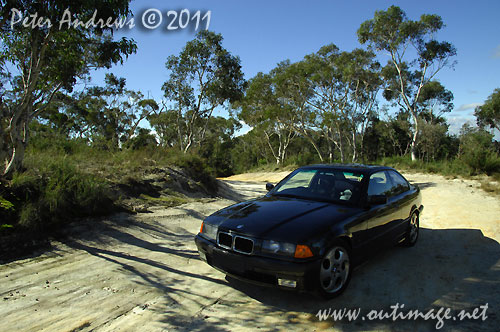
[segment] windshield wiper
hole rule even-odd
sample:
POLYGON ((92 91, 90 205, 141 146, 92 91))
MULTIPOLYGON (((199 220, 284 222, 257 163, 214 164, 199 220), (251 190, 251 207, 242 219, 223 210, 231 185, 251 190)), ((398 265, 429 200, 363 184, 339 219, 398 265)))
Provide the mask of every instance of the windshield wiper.
POLYGON ((293 194, 283 193, 272 193, 272 196, 278 196, 294 198, 298 198, 305 199, 306 197, 301 196, 293 194))

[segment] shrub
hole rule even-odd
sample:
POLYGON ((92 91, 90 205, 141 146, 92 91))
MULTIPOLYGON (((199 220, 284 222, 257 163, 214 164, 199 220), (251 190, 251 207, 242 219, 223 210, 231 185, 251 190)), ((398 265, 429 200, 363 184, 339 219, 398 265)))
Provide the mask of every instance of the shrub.
POLYGON ((489 175, 495 172, 500 172, 500 159, 494 148, 492 141, 493 135, 484 130, 477 128, 473 128, 465 125, 462 129, 460 140, 460 148, 461 152, 460 159, 472 169, 474 174, 485 173, 489 175))
POLYGON ((205 160, 195 155, 191 154, 184 154, 179 152, 169 155, 169 160, 171 164, 179 166, 185 169, 192 178, 196 181, 202 183, 205 188, 210 192, 217 192, 217 183, 214 177, 214 171, 208 164, 205 160))
POLYGON ((45 229, 67 222, 73 218, 101 214, 109 210, 110 201, 108 193, 108 186, 103 180, 91 175, 80 172, 72 165, 56 159, 55 161, 43 165, 37 170, 33 169, 23 173, 15 173, 11 185, 11 190, 18 199, 19 211, 19 225, 26 228, 37 229, 45 229))

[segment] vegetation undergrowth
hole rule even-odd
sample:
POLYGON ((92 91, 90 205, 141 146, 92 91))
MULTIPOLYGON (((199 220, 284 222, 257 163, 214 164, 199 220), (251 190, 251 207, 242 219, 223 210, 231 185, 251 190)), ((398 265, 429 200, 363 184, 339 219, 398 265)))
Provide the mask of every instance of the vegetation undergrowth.
POLYGON ((208 193, 216 191, 217 186, 213 171, 202 158, 192 154, 185 154, 175 149, 145 148, 138 150, 106 150, 88 146, 84 141, 44 139, 39 138, 29 146, 23 164, 23 169, 15 173, 8 183, 0 187, 0 236, 8 236, 20 233, 26 234, 26 241, 31 241, 32 237, 45 237, 55 234, 76 218, 101 216, 124 209, 123 200, 128 199, 147 206, 158 205, 169 207, 179 205, 190 201, 189 197, 179 191, 167 187, 172 179, 160 172, 166 169, 178 172, 194 185, 204 189, 208 193), (134 187, 135 184, 138 194, 129 196, 121 190, 122 186, 134 187), (144 181, 149 177, 153 177, 155 181, 164 181, 164 189, 144 181), (141 187, 149 185, 143 193, 141 187), (149 192, 152 187, 153 193, 149 192))

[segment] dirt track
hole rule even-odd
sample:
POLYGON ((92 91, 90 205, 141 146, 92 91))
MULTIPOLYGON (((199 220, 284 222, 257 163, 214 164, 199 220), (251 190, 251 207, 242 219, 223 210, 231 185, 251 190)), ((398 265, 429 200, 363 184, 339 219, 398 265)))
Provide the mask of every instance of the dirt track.
MULTIPOLYGON (((310 294, 297 294, 269 288, 260 288, 229 279, 199 259, 193 240, 203 217, 233 202, 226 199, 216 199, 186 204, 176 208, 162 209, 136 216, 120 215, 93 226, 77 225, 74 230, 80 234, 79 239, 55 244, 52 251, 34 257, 0 265, 0 331, 235 331, 239 330, 328 331, 427 331, 433 329, 436 321, 363 321, 319 322, 315 316, 320 308, 361 308, 364 314, 373 309, 381 310, 397 303, 405 305, 404 309, 452 308, 452 315, 463 309, 471 310, 488 302, 487 319, 483 321, 446 321, 442 331, 497 331, 500 323, 500 200, 483 192, 474 181, 449 180, 433 175, 409 174, 408 178, 422 187, 425 209, 421 221, 421 237, 416 247, 408 249, 399 247, 383 252, 357 269, 347 291, 339 298, 326 302, 310 294)), ((262 183, 244 181, 278 181, 285 173, 237 176, 224 181, 246 198, 264 193, 262 183)))

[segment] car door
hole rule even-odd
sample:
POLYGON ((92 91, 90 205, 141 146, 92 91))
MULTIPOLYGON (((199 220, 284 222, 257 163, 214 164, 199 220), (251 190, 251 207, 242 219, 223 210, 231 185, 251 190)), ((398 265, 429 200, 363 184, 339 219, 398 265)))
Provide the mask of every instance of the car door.
POLYGON ((411 210, 413 199, 414 196, 410 190, 410 186, 408 182, 401 175, 395 171, 389 170, 387 172, 392 183, 392 192, 393 200, 398 207, 399 215, 398 219, 393 222, 391 226, 391 234, 392 238, 400 238, 407 230, 407 223, 404 222, 409 218, 411 210))
POLYGON ((391 240, 391 229, 394 225, 394 223, 401 219, 401 213, 399 209, 398 198, 392 195, 393 185, 387 171, 382 171, 371 174, 369 181, 367 192, 367 196, 374 195, 385 195, 387 198, 387 204, 374 205, 370 207, 369 214, 369 218, 367 222, 367 233, 373 245, 377 246, 384 245, 391 240))

